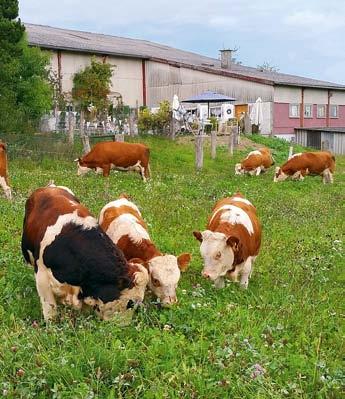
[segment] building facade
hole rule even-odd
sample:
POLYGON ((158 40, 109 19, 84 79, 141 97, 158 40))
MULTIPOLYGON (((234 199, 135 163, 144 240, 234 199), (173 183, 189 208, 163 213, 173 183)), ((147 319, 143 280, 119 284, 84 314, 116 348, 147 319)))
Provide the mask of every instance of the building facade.
POLYGON ((345 127, 345 86, 338 84, 258 69, 236 64, 231 57, 231 51, 223 51, 220 60, 146 41, 99 34, 62 29, 39 25, 25 24, 29 43, 51 52, 51 68, 56 73, 62 91, 68 93, 72 88, 74 74, 90 64, 93 57, 113 65, 111 96, 121 95, 124 103, 131 107, 146 106, 155 107, 163 100, 172 101, 174 94, 178 95, 180 100, 199 94, 204 91, 211 90, 236 98, 235 105, 247 110, 259 97, 263 100, 264 120, 261 127, 261 133, 291 138, 295 136, 294 129, 301 127, 345 127))

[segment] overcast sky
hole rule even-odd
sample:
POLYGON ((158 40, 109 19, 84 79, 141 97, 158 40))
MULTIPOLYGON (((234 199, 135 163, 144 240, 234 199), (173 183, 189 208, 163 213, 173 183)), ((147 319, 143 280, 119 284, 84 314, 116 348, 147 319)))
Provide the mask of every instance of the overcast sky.
POLYGON ((205 0, 129 0, 125 1, 109 0, 19 0, 21 21, 39 24, 150 40, 217 58, 219 48, 239 48, 236 56, 243 64, 256 67, 266 61, 275 66, 282 72, 341 83, 345 83, 345 0, 205 0))

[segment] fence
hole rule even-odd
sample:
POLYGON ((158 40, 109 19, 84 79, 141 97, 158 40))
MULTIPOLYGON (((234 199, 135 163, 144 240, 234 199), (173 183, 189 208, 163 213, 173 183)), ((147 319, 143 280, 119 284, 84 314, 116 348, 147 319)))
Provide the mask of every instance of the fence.
MULTIPOLYGON (((76 137, 73 146, 68 141, 68 137, 66 134, 58 133, 51 133, 47 134, 37 134, 33 135, 17 134, 0 134, 0 139, 7 144, 8 159, 27 158, 38 162, 44 158, 48 158, 66 160, 72 160, 82 155, 82 144, 79 136, 76 137)), ((94 136, 93 144, 98 141, 108 140, 103 137, 98 137, 94 136)))

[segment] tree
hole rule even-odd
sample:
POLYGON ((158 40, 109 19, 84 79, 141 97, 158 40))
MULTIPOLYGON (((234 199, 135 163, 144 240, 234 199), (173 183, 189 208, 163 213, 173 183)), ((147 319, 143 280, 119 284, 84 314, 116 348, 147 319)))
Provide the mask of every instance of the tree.
POLYGON ((30 48, 25 35, 25 28, 18 17, 18 0, 0 0, 0 116, 0 130, 9 132, 14 131, 22 131, 36 128, 41 116, 51 108, 51 88, 47 79, 48 76, 47 67, 49 63, 49 55, 36 48, 30 48))
POLYGON ((109 106, 109 101, 108 96, 110 91, 112 72, 113 66, 107 63, 98 62, 95 58, 92 58, 90 67, 89 65, 83 70, 75 74, 73 78, 73 83, 72 96, 80 111, 80 133, 84 148, 84 152, 90 151, 90 146, 88 137, 84 133, 84 122, 85 114, 89 117, 106 113, 109 106))
POLYGON ((271 65, 269 62, 265 61, 262 65, 257 65, 257 69, 262 70, 260 71, 277 72, 279 71, 279 68, 276 66, 271 65))

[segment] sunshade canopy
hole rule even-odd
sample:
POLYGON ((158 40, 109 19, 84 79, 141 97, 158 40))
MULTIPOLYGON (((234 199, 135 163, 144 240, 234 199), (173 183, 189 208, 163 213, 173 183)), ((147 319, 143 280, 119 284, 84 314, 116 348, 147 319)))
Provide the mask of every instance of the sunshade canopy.
POLYGON ((216 102, 214 103, 224 102, 235 101, 236 99, 225 95, 210 91, 207 91, 192 97, 188 99, 187 99, 180 102, 193 103, 209 103, 216 102))

